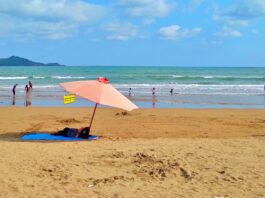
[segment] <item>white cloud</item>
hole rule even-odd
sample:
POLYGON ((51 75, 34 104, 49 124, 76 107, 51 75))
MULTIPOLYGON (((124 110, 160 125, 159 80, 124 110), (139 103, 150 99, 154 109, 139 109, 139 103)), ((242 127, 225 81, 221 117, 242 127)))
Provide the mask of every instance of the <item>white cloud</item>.
POLYGON ((261 17, 265 17, 265 1, 263 0, 242 0, 240 1, 236 1, 236 3, 229 8, 225 14, 229 16, 234 19, 244 20, 248 20, 261 17))
POLYGON ((228 37, 241 37, 242 35, 240 31, 236 30, 233 29, 228 27, 224 27, 220 32, 216 33, 217 36, 228 37))
POLYGON ((84 25, 88 25, 98 20, 104 16, 105 11, 104 7, 93 4, 88 3, 84 1, 78 0, 56 0, 58 1, 50 0, 0 0, 0 16, 2 16, 0 20, 0 27, 4 17, 4 21, 5 25, 8 24, 6 29, 0 29, 0 35, 12 35, 24 37, 26 36, 31 37, 38 37, 50 39, 60 39, 65 38, 70 36, 77 31, 79 27, 84 25))
POLYGON ((138 30, 137 26, 134 25, 129 23, 124 23, 115 22, 111 23, 105 24, 101 26, 101 29, 109 34, 107 37, 107 39, 112 40, 126 41, 130 39, 138 36, 138 30))
POLYGON ((24 17, 28 17, 45 20, 69 20, 82 22, 83 21, 87 22, 88 21, 92 21, 101 17, 104 12, 103 8, 100 6, 92 4, 79 0, 55 0, 57 1, 51 0, 0 0, 0 12, 11 16, 24 17))
POLYGON ((198 28, 188 29, 183 29, 178 25, 170 25, 172 26, 163 27, 158 31, 158 35, 159 34, 161 38, 166 39, 178 39, 186 37, 194 36, 198 34, 202 31, 202 28, 198 28))
POLYGON ((249 25, 249 20, 238 19, 234 19, 229 16, 225 15, 221 15, 215 14, 213 17, 214 20, 221 23, 225 24, 227 26, 238 26, 245 27, 249 25))
POLYGON ((166 16, 174 9, 175 5, 175 3, 170 2, 167 0, 117 0, 117 2, 118 6, 122 7, 128 15, 135 17, 146 17, 150 18, 157 17, 162 17, 166 16))
MULTIPOLYGON (((242 33, 238 30, 237 29, 241 28, 239 29, 250 27, 252 22, 257 19, 264 18, 265 18, 265 0, 234 0, 233 3, 223 8, 217 8, 215 11, 213 19, 218 22, 223 26, 222 30, 220 32, 216 33, 217 36, 228 37, 232 37, 237 38, 242 37, 242 33)), ((253 33, 253 31, 249 28, 248 32, 249 31, 253 33)))
POLYGON ((214 15, 214 20, 222 22, 226 25, 230 25, 231 26, 235 25, 242 26, 246 26, 253 20, 259 18, 265 17, 265 0, 235 0, 234 3, 229 6, 225 8, 219 9, 217 9, 215 14, 214 15))

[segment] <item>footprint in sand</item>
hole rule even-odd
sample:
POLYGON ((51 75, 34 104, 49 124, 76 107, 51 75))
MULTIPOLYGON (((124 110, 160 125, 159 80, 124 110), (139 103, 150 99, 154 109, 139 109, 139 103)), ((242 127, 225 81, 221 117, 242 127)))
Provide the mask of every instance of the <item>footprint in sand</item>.
POLYGON ((111 177, 99 179, 94 180, 93 182, 94 183, 88 186, 95 186, 103 184, 110 184, 115 182, 119 180, 124 181, 134 181, 134 178, 133 177, 129 178, 131 177, 119 176, 113 176, 111 177))
POLYGON ((62 124, 67 124, 78 123, 82 123, 82 121, 74 119, 75 118, 67 118, 69 119, 58 120, 56 121, 62 124))
POLYGON ((131 116, 131 114, 127 112, 120 112, 122 113, 117 113, 114 115, 119 116, 119 115, 122 116, 131 116))
POLYGON ((27 128, 26 131, 38 131, 42 129, 43 128, 44 128, 45 123, 43 122, 42 122, 35 124, 31 124, 31 127, 27 128))

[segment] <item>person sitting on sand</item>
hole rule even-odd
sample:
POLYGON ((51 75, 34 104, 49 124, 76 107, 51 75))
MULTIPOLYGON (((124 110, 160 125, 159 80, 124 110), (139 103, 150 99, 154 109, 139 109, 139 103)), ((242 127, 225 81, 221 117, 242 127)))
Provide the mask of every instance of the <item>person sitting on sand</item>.
POLYGON ((64 129, 52 134, 53 135, 69 137, 73 137, 87 139, 89 135, 90 129, 89 127, 83 127, 78 129, 74 128, 69 128, 68 127, 64 128, 64 129))

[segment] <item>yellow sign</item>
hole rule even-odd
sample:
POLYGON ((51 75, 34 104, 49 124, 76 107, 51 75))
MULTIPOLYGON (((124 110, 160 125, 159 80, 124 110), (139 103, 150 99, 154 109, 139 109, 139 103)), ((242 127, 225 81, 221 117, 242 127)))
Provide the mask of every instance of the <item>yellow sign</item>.
POLYGON ((71 94, 69 95, 65 95, 64 98, 64 104, 68 104, 76 101, 76 99, 75 95, 71 94))

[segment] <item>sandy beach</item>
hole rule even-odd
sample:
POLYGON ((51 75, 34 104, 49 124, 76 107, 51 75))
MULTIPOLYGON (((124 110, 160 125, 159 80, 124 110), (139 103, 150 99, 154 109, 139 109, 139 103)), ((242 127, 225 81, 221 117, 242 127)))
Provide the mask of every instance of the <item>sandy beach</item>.
POLYGON ((200 109, 140 109, 128 113, 118 109, 98 108, 91 134, 103 136, 98 141, 69 142, 26 142, 20 141, 19 137, 28 132, 54 132, 67 126, 77 128, 88 125, 93 108, 41 107, 1 107, 0 124, 0 197, 183 197, 187 198, 194 197, 210 198, 217 197, 244 197, 248 198, 265 197, 265 110, 200 109))

